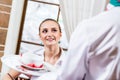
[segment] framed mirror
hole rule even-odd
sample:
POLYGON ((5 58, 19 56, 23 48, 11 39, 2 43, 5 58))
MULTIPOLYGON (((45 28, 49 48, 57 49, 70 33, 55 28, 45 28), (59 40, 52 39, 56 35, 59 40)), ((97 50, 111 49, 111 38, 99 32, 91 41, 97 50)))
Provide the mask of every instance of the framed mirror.
POLYGON ((59 2, 56 0, 28 0, 26 3, 26 11, 24 13, 25 17, 24 15, 23 25, 21 31, 21 33, 19 39, 17 51, 16 53, 23 53, 27 51, 35 49, 35 50, 39 49, 37 50, 43 49, 43 45, 44 46, 41 41, 38 34, 39 32, 39 26, 42 21, 47 18, 51 18, 54 19, 59 22, 60 25, 62 30, 62 37, 60 41, 60 46, 65 50, 67 50, 68 43, 66 37, 65 30, 64 32, 64 27, 61 14, 59 2))

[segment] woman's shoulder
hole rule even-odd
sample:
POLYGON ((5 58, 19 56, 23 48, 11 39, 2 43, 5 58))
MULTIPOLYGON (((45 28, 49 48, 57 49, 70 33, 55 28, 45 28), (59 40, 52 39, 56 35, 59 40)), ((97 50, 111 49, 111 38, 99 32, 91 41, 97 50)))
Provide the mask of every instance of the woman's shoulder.
POLYGON ((65 55, 66 57, 67 51, 65 51, 65 50, 61 48, 61 55, 59 59, 60 60, 64 60, 65 55))
POLYGON ((62 55, 66 55, 67 51, 67 49, 61 48, 61 53, 62 55))

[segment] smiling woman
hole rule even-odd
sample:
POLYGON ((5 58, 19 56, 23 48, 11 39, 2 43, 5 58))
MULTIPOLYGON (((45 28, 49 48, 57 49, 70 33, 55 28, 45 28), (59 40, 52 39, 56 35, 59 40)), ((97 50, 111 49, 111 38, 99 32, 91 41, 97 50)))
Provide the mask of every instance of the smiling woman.
MULTIPOLYGON (((44 51, 43 49, 43 45, 40 39, 38 34, 39 34, 38 30, 40 22, 44 19, 47 18, 52 18, 56 20, 58 22, 60 22, 63 36, 62 37, 60 41, 60 46, 62 43, 62 47, 65 48, 66 48, 67 41, 66 38, 63 25, 62 22, 62 20, 60 16, 60 9, 59 4, 57 0, 46 0, 42 1, 34 0, 12 0, 12 8, 10 17, 9 28, 7 34, 7 38, 5 44, 6 42, 5 49, 5 55, 12 54, 17 54, 26 52, 30 50, 36 50, 36 52, 40 50, 44 51), (50 2, 47 2, 48 1, 50 2), (18 4, 19 3, 21 4, 18 4)), ((9 68, 5 65, 2 65, 2 77, 7 71, 8 73, 9 68)), ((60 50, 61 52, 61 47, 60 50)))
MULTIPOLYGON (((22 21, 19 29, 20 29, 19 37, 18 42, 19 40, 17 47, 16 54, 23 53, 27 52, 27 51, 31 50, 38 55, 42 55, 43 61, 47 62, 53 65, 58 68, 59 68, 63 60, 65 55, 63 50, 59 43, 60 39, 63 38, 62 36, 62 32, 64 31, 63 25, 60 23, 62 22, 58 23, 58 22, 62 20, 58 20, 62 18, 58 17, 60 16, 60 9, 59 4, 48 2, 39 1, 35 0, 30 0, 24 3, 24 10, 22 14, 23 14, 22 21), (44 14, 42 14, 44 9, 45 11, 46 9, 46 13, 44 14), (44 47, 40 45, 43 43, 44 47), (41 22, 42 24, 39 27, 39 25, 41 22), (47 19, 46 18, 50 18, 52 19, 47 19), (60 25, 60 24, 62 25, 62 28, 60 25), (43 20, 45 19, 46 19, 47 20, 43 20), (37 43, 37 47, 36 45, 37 43)), ((21 73, 13 69, 9 71, 9 74, 14 78, 15 78, 21 73)), ((3 80, 7 80, 10 79, 9 75, 7 74, 6 73, 3 80)), ((31 79, 35 80, 34 79, 35 77, 31 75, 31 79)), ((64 43, 64 41, 60 41, 62 42, 60 43, 64 43)), ((64 40, 66 38, 62 39, 64 40)))
MULTIPOLYGON (((39 33, 40 37, 44 45, 44 49, 39 51, 40 52, 34 53, 36 52, 31 53, 31 52, 24 53, 22 57, 21 55, 22 58, 19 58, 23 60, 19 60, 25 62, 25 66, 26 65, 31 67, 33 67, 28 64, 34 64, 32 63, 34 62, 30 63, 31 61, 31 59, 40 59, 40 60, 39 64, 40 63, 42 62, 40 61, 48 63, 52 65, 56 68, 55 70, 57 71, 57 68, 58 70, 64 60, 66 55, 62 48, 58 45, 60 44, 58 43, 62 35, 60 26, 57 21, 56 21, 53 19, 46 19, 40 24, 39 33), (29 56, 31 54, 35 54, 33 55, 37 54, 38 55, 37 57, 33 56, 29 56), (28 55, 28 56, 24 56, 25 54, 28 55), (34 57, 34 58, 30 58, 30 57, 34 57)), ((21 71, 14 69, 12 66, 13 70, 12 68, 3 78, 3 80, 7 80, 11 78, 11 77, 15 79, 18 76, 22 73, 25 73, 23 72, 19 72, 21 71)), ((36 76, 28 74, 25 74, 31 79, 29 80, 34 80, 39 77, 38 75, 36 76)), ((23 69, 24 68, 23 66, 24 64, 18 66, 21 68, 19 69, 23 69)), ((27 69, 26 67, 23 71, 27 71, 25 69, 27 69)), ((36 61, 34 60, 32 60, 32 61, 36 61)), ((37 63, 38 65, 38 62, 37 63)))

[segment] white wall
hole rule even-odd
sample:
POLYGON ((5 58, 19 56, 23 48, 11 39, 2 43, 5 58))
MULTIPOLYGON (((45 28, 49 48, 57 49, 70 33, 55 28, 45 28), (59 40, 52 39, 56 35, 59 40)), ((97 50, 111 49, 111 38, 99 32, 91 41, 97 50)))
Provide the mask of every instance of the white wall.
MULTIPOLYGON (((4 56, 9 55, 14 55, 16 50, 18 40, 19 28, 20 30, 21 16, 22 16, 24 1, 26 0, 12 0, 12 6, 10 18, 9 23, 7 35, 5 45, 4 56)), ((5 66, 3 62, 1 73, 1 76, 3 76, 9 69, 6 65, 5 66)))

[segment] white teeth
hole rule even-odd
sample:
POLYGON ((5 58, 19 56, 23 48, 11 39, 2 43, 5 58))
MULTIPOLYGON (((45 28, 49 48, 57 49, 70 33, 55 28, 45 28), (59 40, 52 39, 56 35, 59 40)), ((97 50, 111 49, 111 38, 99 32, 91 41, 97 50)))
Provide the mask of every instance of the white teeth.
POLYGON ((50 41, 55 40, 51 38, 46 40, 50 41))
POLYGON ((54 37, 47 37, 46 39, 47 41, 51 41, 55 40, 54 37))

